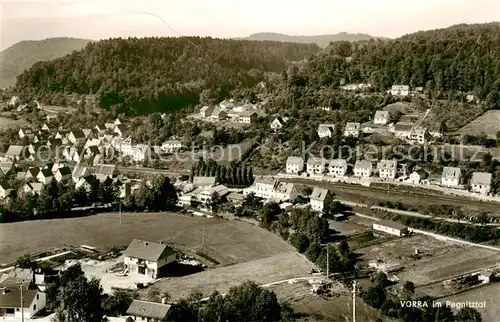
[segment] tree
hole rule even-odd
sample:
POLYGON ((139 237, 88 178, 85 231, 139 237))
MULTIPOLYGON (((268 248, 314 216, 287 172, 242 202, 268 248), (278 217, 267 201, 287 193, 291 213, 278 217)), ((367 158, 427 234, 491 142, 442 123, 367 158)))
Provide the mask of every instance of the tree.
POLYGON ((24 255, 16 260, 15 265, 17 267, 25 269, 33 269, 37 267, 37 262, 32 260, 30 256, 28 255, 24 255))
POLYGON ((456 315, 456 321, 459 322, 482 322, 482 318, 481 315, 476 309, 468 307, 463 307, 465 308, 460 309, 456 315))
POLYGON ((386 295, 384 289, 378 286, 370 286, 366 291, 362 293, 362 296, 365 302, 369 305, 375 308, 381 308, 383 304, 384 304, 386 299, 386 295))
POLYGON ((103 309, 106 316, 120 316, 125 315, 128 308, 134 299, 134 295, 124 291, 115 291, 111 295, 104 297, 103 302, 103 309))
POLYGON ((76 279, 69 282, 66 286, 61 289, 58 297, 60 305, 56 311, 56 321, 62 322, 71 321, 76 321, 101 322, 103 318, 104 312, 102 305, 102 289, 98 279, 92 278, 89 282, 85 277, 81 276, 76 279))
POLYGON ((308 238, 304 235, 300 233, 295 233, 291 235, 290 239, 290 243, 296 248, 299 253, 303 253, 307 250, 309 246, 309 242, 308 238))
POLYGON ((321 253, 321 246, 317 243, 312 243, 308 248, 305 253, 306 256, 310 261, 315 262, 316 262, 318 258, 321 253))
POLYGON ((415 287, 414 283, 410 281, 406 281, 403 286, 403 291, 404 295, 408 298, 415 294, 415 287))
POLYGON ((345 258, 349 258, 350 252, 349 246, 347 242, 344 240, 343 240, 339 243, 338 248, 338 250, 341 255, 345 258))
POLYGON ((213 192, 209 203, 209 206, 212 212, 215 214, 219 213, 220 207, 222 203, 222 199, 220 195, 216 192, 213 192))
POLYGON ((374 279, 374 283, 377 287, 384 288, 388 286, 389 285, 389 281, 386 274, 383 272, 378 272, 375 277, 374 279))

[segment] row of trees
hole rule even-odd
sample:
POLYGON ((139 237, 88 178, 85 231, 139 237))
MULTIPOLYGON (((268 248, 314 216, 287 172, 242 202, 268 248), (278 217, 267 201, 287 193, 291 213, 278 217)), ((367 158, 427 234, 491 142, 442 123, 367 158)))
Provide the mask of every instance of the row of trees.
POLYGON ((194 177, 199 176, 204 176, 215 177, 219 184, 226 184, 230 186, 248 186, 252 184, 254 180, 253 171, 251 167, 242 166, 222 165, 217 164, 215 161, 211 160, 205 161, 200 159, 198 163, 192 166, 190 174, 190 180, 192 181, 194 177))

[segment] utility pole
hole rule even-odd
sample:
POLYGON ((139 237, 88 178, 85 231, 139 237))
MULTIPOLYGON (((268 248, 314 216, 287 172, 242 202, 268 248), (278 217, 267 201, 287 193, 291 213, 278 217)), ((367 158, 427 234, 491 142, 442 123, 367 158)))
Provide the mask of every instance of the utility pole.
POLYGON ((353 286, 353 313, 352 311, 353 317, 353 322, 355 322, 356 318, 356 282, 354 279, 353 286))
POLYGON ((24 322, 24 316, 23 299, 23 283, 21 283, 20 288, 20 295, 21 311, 21 318, 22 322, 24 322))
POLYGON ((121 200, 119 200, 119 221, 120 225, 122 224, 122 220, 121 207, 121 200))
POLYGON ((327 244, 326 248, 327 246, 327 257, 326 270, 326 274, 328 280, 329 278, 329 248, 327 244))

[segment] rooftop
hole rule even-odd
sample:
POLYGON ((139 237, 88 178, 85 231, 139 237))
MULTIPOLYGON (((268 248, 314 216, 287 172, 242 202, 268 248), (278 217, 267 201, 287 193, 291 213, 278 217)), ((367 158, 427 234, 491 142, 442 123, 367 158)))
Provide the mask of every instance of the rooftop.
POLYGON ((347 161, 344 159, 331 159, 329 165, 332 167, 347 167, 347 161))
POLYGON ((175 251, 166 245, 160 243, 145 241, 134 239, 127 248, 124 253, 125 256, 146 260, 151 261, 158 261, 160 258, 168 256, 175 253, 175 251))
POLYGON ((471 183, 472 184, 478 184, 488 186, 491 184, 492 176, 492 174, 491 173, 479 172, 475 172, 472 174, 471 183))
POLYGON ((442 177, 450 178, 450 177, 458 179, 460 177, 461 173, 461 169, 457 167, 445 167, 443 168, 442 177))
POLYGON ((382 160, 377 164, 377 168, 380 169, 396 169, 397 167, 397 161, 395 160, 382 160))
POLYGON ((312 192, 310 198, 310 199, 315 200, 324 201, 326 198, 329 192, 327 189, 323 188, 315 187, 312 192))
POLYGON ((8 156, 17 157, 22 155, 24 148, 23 146, 17 145, 10 145, 5 155, 6 156, 8 156))
POLYGON ((304 162, 303 158, 299 157, 291 156, 289 156, 286 161, 287 164, 303 164, 304 162))
POLYGON ((375 224, 399 230, 403 230, 407 228, 406 226, 401 224, 397 222, 386 220, 380 220, 374 223, 375 224))
POLYGON ((354 166, 354 168, 370 169, 372 168, 372 164, 371 161, 365 160, 357 160, 354 166))
POLYGON ((159 303, 140 300, 133 300, 133 301, 127 310, 126 314, 135 316, 140 317, 163 320, 166 318, 171 306, 172 305, 159 303))
POLYGON ((375 112, 375 118, 388 118, 389 116, 389 111, 386 111, 380 110, 375 112))

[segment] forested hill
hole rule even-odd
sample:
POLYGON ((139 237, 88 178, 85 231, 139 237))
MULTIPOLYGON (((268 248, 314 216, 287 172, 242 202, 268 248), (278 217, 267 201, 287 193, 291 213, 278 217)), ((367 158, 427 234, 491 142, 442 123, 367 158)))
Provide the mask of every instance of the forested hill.
POLYGON ((488 24, 458 25, 443 29, 418 32, 394 40, 378 41, 374 40, 351 43, 347 42, 335 42, 323 52, 310 60, 306 68, 289 73, 288 84, 292 86, 294 95, 299 99, 298 105, 305 106, 305 101, 309 104, 321 104, 332 105, 332 102, 317 96, 312 97, 317 89, 329 88, 334 89, 345 83, 372 83, 376 90, 386 90, 394 84, 406 84, 413 87, 422 86, 431 97, 449 98, 449 95, 464 95, 471 93, 484 100, 492 107, 500 108, 500 23, 489 23, 488 24))
POLYGON ((43 61, 58 58, 70 53, 75 50, 80 50, 91 40, 72 38, 50 38, 45 40, 33 41, 21 41, 11 46, 0 53, 0 86, 3 87, 14 85, 16 80, 16 76, 23 72, 24 70, 29 68, 38 61, 43 61))
POLYGON ((155 111, 169 111, 178 109, 197 102, 202 91, 211 89, 210 93, 216 92, 219 97, 223 97, 236 87, 252 86, 264 79, 265 72, 281 72, 286 69, 287 62, 301 60, 319 52, 320 48, 316 45, 274 42, 265 42, 191 37, 183 38, 148 38, 110 39, 88 44, 84 49, 61 58, 50 61, 38 63, 18 77, 15 91, 25 99, 36 97, 42 101, 49 101, 61 93, 96 94, 100 97, 102 107, 107 108, 116 104, 120 112, 143 114, 155 111))
POLYGON ((272 41, 292 42, 301 43, 315 43, 319 46, 323 48, 327 47, 331 42, 342 41, 358 41, 374 39, 377 38, 367 34, 363 34, 359 33, 355 34, 351 33, 342 32, 337 34, 315 35, 310 36, 290 35, 275 33, 259 33, 253 34, 248 37, 243 39, 249 40, 272 41))

